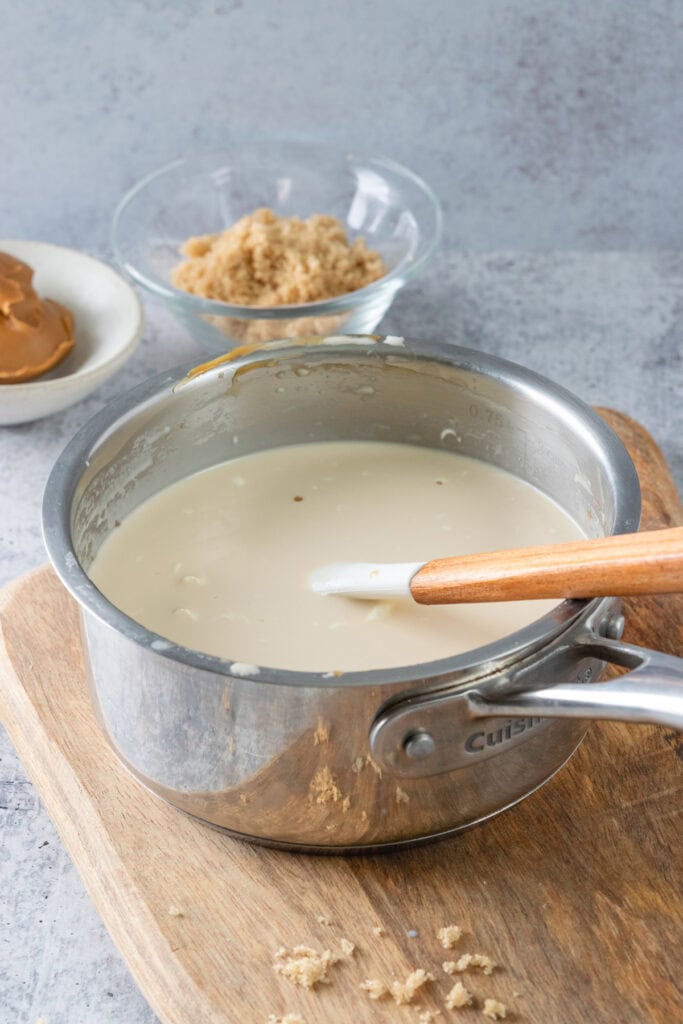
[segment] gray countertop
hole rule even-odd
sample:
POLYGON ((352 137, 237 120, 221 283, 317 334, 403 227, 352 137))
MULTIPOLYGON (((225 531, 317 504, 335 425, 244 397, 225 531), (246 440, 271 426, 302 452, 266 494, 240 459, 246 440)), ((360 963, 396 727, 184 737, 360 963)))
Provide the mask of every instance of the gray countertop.
MULTIPOLYGON (((382 327, 385 332, 423 339, 447 339, 518 361, 564 384, 586 401, 617 407, 644 422, 663 448, 681 489, 683 482, 683 305, 683 254, 626 253, 537 255, 502 253, 467 255, 442 251, 423 278, 401 292, 382 327)), ((0 1023, 32 1023, 41 1016, 51 1024, 142 1024, 156 1020, 123 965, 4 732, 0 736, 0 942, 0 1023)), ((147 328, 141 346, 126 368, 87 400, 54 418, 0 431, 0 584, 46 561, 40 535, 39 510, 42 488, 54 459, 75 430, 116 393, 135 384, 163 365, 174 365, 200 353, 161 307, 147 302, 147 328)))
MULTIPOLYGON (((112 208, 123 192, 144 174, 183 154, 217 147, 235 135, 290 134, 395 157, 425 176, 443 201, 446 218, 444 246, 427 273, 401 293, 382 326, 386 332, 427 339, 443 338, 515 359, 561 382, 588 402, 614 405, 642 421, 658 440, 683 488, 683 189, 683 63, 680 58, 683 10, 670 0, 580 0, 568 5, 546 0, 348 0, 292 1, 94 0, 86 4, 41 0, 25 5, 0 0, 4 45, 0 71, 4 141, 0 194, 3 237, 47 240, 96 253, 105 252, 112 208)), ((127 973, 5 735, 0 731, 0 1024, 150 1024, 155 1018, 127 973)), ((196 356, 198 350, 164 311, 148 302, 145 339, 128 365, 87 400, 57 417, 0 431, 0 585, 45 561, 38 520, 41 494, 50 466, 68 438, 109 399, 159 369, 196 356)))

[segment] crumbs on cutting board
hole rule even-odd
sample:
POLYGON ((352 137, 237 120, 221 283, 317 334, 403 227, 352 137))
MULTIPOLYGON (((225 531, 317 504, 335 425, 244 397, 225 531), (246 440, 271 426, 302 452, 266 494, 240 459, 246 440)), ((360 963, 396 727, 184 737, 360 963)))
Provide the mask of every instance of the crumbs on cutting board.
MULTIPOLYGON (((372 1001, 390 999, 398 1006, 410 1005, 419 1013, 418 1024, 430 1024, 443 1015, 441 1010, 419 1004, 428 985, 428 1000, 440 999, 444 1008, 449 1011, 458 1011, 469 1007, 479 1010, 483 1016, 495 1021, 506 1019, 509 1010, 502 1001, 485 992, 480 995, 471 991, 460 981, 454 982, 445 994, 435 992, 437 979, 427 967, 412 967, 402 980, 368 976, 351 982, 372 1001)), ((337 965, 354 959, 357 952, 355 944, 346 938, 340 938, 337 951, 329 948, 319 951, 305 945, 296 945, 290 949, 283 946, 274 953, 273 970, 294 984, 307 989, 315 989, 318 984, 330 984, 330 970, 337 965)), ((489 976, 498 965, 487 954, 465 952, 456 960, 443 961, 441 966, 447 976, 477 968, 485 976, 489 976)), ((448 924, 436 930, 436 938, 442 948, 450 949, 462 939, 463 929, 457 924, 448 924)), ((281 1017, 271 1016, 266 1024, 304 1024, 295 1013, 281 1017)), ((381 924, 371 927, 372 936, 382 937, 388 934, 381 924)), ((326 915, 316 917, 319 924, 328 925, 332 923, 326 915)), ((405 934, 420 935, 415 928, 405 934)), ((516 998, 521 994, 516 991, 511 994, 516 998)), ((348 973, 345 980, 352 981, 348 973)))
POLYGON ((440 928, 437 933, 437 936, 442 946, 447 949, 453 948, 457 941, 458 942, 462 935, 462 928, 457 925, 450 925, 440 928))
POLYGON ((485 975, 490 975, 497 965, 491 958, 482 954, 474 953, 476 954, 465 953, 455 963, 451 961, 447 962, 442 965, 444 970, 447 974, 459 973, 467 970, 471 967, 476 968, 481 968, 485 975))
POLYGON ((394 1000, 397 1005, 405 1005, 413 1002, 418 991, 426 984, 435 980, 433 975, 429 972, 422 968, 417 968, 408 975, 404 982, 400 982, 396 981, 391 984, 390 989, 391 994, 394 1000))
POLYGON ((375 1001, 384 997, 389 991, 385 983, 378 979, 371 979, 367 978, 359 986, 360 989, 368 993, 370 999, 375 1001))
POLYGON ((507 1008, 504 1004, 497 1000, 492 998, 487 998, 484 1003, 483 1014, 493 1020, 505 1019, 507 1012, 507 1008))
POLYGON ((350 960, 355 950, 354 944, 347 939, 342 938, 340 944, 340 951, 336 953, 329 949, 320 952, 310 947, 303 945, 294 946, 291 950, 281 946, 275 953, 273 965, 275 972, 289 979, 295 984, 308 989, 314 988, 317 984, 329 982, 328 973, 331 967, 341 962, 350 960))
POLYGON ((447 1009, 463 1008, 461 1007, 472 1005, 473 999, 472 995, 466 987, 460 982, 456 982, 446 996, 445 1005, 447 1009))

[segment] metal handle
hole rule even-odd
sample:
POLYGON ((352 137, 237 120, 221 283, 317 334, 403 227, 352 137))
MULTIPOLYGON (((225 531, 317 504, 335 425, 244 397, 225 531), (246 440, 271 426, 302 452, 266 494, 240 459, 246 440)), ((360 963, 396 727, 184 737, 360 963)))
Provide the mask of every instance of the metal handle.
POLYGON ((573 637, 571 641, 498 676, 458 688, 412 695, 382 709, 373 723, 369 740, 374 760, 396 775, 417 778, 463 768, 503 753, 552 727, 556 719, 609 720, 649 723, 683 730, 683 659, 596 635, 590 630, 573 637), (588 682, 606 661, 632 670, 618 678, 604 683, 588 682), (534 683, 547 678, 564 678, 567 682, 535 690, 534 683))
POLYGON ((631 668, 630 672, 608 682, 589 684, 562 684, 517 695, 504 701, 483 699, 477 692, 468 696, 474 717, 504 716, 509 717, 573 718, 588 720, 613 720, 660 725, 683 731, 683 659, 618 641, 599 638, 590 638, 580 643, 586 655, 631 668))

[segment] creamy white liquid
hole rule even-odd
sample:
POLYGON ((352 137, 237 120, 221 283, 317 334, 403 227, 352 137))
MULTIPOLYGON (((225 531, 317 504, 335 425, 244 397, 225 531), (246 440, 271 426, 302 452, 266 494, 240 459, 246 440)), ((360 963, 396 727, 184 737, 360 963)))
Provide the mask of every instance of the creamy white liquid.
POLYGON ((162 636, 186 646, 245 664, 324 672, 362 670, 419 663, 457 654, 493 641, 535 620, 555 605, 552 601, 425 607, 410 601, 370 602, 313 594, 307 581, 312 569, 336 561, 422 561, 455 554, 579 539, 582 535, 576 524, 547 497, 512 475, 464 456, 415 446, 370 442, 329 442, 279 448, 242 457, 180 481, 139 506, 105 541, 91 567, 90 576, 104 594, 131 617, 162 636))

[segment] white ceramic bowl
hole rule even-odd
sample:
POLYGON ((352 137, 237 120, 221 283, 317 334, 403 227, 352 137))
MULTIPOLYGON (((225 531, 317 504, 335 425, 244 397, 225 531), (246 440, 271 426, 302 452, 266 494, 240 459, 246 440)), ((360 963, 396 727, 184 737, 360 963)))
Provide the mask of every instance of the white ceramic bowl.
POLYGON ((118 370, 132 354, 140 338, 143 327, 143 313, 140 301, 132 287, 109 266, 79 252, 47 243, 0 239, 0 251, 9 253, 31 266, 34 271, 34 286, 40 297, 53 299, 70 309, 74 316, 75 346, 65 360, 45 375, 31 382, 0 385, 0 426, 32 421, 61 411, 84 398, 118 370))

